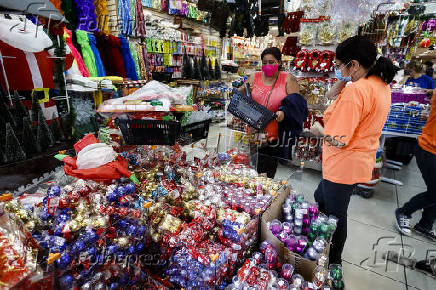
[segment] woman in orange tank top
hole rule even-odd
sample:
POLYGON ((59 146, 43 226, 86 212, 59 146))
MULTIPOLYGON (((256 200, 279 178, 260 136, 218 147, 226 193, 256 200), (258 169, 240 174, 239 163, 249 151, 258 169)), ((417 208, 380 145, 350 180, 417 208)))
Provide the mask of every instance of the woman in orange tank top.
POLYGON ((268 177, 273 178, 276 172, 281 149, 278 145, 279 133, 279 127, 278 123, 285 119, 285 113, 279 109, 283 100, 289 95, 299 93, 299 84, 294 76, 286 72, 280 71, 282 63, 281 60, 281 53, 279 49, 275 47, 271 47, 264 50, 261 55, 262 65, 262 72, 256 72, 250 76, 248 81, 252 90, 251 95, 254 100, 265 107, 269 110, 276 113, 277 118, 269 123, 265 129, 267 136, 267 140, 268 144, 264 144, 258 151, 258 164, 257 169, 259 173, 266 173, 268 177))

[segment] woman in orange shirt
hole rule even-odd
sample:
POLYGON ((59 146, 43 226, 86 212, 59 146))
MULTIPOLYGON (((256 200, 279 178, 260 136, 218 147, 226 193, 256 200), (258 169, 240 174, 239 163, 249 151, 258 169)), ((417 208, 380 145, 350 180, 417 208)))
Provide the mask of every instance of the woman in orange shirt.
POLYGON ((330 263, 342 263, 341 257, 347 235, 347 213, 350 197, 357 183, 364 183, 371 180, 372 172, 376 159, 376 152, 379 145, 380 135, 390 109, 391 99, 389 83, 394 79, 397 69, 390 60, 377 54, 376 47, 368 38, 360 36, 354 36, 339 44, 336 50, 335 72, 339 82, 333 87, 340 92, 336 100, 329 106, 324 115, 324 136, 322 169, 323 178, 314 194, 321 211, 328 215, 332 215, 338 218, 337 228, 332 238, 332 245, 330 251, 330 263), (344 85, 351 81, 349 85, 344 85))
POLYGON ((411 235, 410 224, 410 219, 412 214, 417 211, 423 209, 422 217, 418 223, 413 228, 415 232, 428 238, 436 242, 436 232, 433 228, 433 224, 436 219, 436 96, 434 91, 431 106, 431 111, 426 124, 421 134, 418 139, 418 144, 415 156, 417 163, 427 187, 426 191, 411 198, 411 200, 404 204, 403 207, 396 210, 396 224, 400 232, 409 236, 411 235))

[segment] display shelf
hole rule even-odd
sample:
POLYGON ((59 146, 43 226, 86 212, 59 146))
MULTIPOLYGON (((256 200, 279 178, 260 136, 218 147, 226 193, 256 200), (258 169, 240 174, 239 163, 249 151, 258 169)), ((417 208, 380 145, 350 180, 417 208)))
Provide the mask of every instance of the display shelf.
POLYGON ((314 49, 321 50, 328 50, 335 51, 337 46, 337 44, 323 45, 319 44, 315 44, 313 45, 303 45, 302 44, 301 49, 314 50, 314 49))
POLYGON ((293 70, 290 71, 294 74, 295 77, 314 77, 312 78, 321 77, 326 77, 333 78, 334 76, 334 72, 315 72, 317 71, 301 72, 303 71, 293 69, 293 70))
POLYGON ((382 131, 382 135, 385 135, 387 137, 393 137, 391 136, 397 137, 401 137, 418 138, 419 136, 419 134, 409 134, 397 132, 387 131, 383 130, 385 131, 382 131))
POLYGON ((69 142, 63 142, 50 147, 47 151, 29 159, 23 161, 5 164, 0 166, 0 191, 15 191, 21 186, 31 184, 33 180, 38 178, 60 166, 63 164, 52 156, 56 155, 60 150, 71 149, 73 145, 69 142))

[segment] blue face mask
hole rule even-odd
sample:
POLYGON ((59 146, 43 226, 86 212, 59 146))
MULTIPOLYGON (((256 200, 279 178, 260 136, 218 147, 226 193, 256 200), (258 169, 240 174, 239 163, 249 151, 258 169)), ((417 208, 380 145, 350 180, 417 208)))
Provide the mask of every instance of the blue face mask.
POLYGON ((335 77, 339 80, 344 82, 348 82, 352 80, 351 76, 346 77, 342 76, 342 74, 341 69, 335 69, 335 77))

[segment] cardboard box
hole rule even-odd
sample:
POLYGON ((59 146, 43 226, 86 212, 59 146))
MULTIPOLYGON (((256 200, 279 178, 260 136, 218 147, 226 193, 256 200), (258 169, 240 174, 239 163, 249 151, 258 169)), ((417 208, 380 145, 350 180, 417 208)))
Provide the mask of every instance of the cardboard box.
MULTIPOLYGON (((274 219, 282 220, 282 206, 285 200, 290 194, 290 187, 280 192, 269 208, 263 213, 261 221, 261 241, 268 241, 272 243, 276 248, 281 259, 282 263, 287 263, 292 264, 295 268, 295 273, 299 273, 303 276, 305 280, 312 281, 313 277, 313 272, 316 266, 316 261, 312 261, 303 257, 298 254, 292 252, 277 238, 272 234, 267 225, 267 223, 274 219)), ((328 252, 329 246, 326 251, 328 252)))

